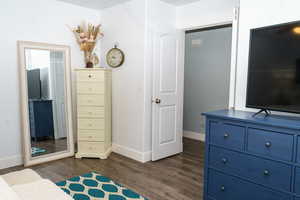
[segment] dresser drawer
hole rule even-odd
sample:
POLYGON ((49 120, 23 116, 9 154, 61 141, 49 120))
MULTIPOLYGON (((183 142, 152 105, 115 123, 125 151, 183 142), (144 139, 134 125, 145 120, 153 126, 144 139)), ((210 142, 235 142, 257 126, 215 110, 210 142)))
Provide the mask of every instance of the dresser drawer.
POLYGON ((291 191, 292 167, 288 165, 252 156, 215 147, 210 147, 209 158, 209 165, 212 167, 233 175, 240 176, 258 183, 275 188, 287 191, 291 191))
POLYGON ((297 195, 300 195, 300 168, 298 167, 296 167, 295 176, 295 185, 294 183, 295 187, 294 190, 297 195))
POLYGON ((78 130, 78 140, 83 141, 100 142, 104 141, 105 137, 105 130, 78 130))
POLYGON ((101 130, 105 129, 105 124, 104 119, 78 119, 78 129, 83 130, 101 130))
POLYGON ((217 145, 232 149, 242 150, 244 146, 245 132, 245 127, 228 124, 224 124, 219 122, 210 122, 210 142, 217 145))
POLYGON ((300 163, 300 136, 298 136, 297 139, 297 163, 300 163))
POLYGON ((77 81, 92 82, 99 82, 104 81, 105 73, 105 71, 78 71, 77 74, 77 81))
POLYGON ((77 93, 80 94, 104 94, 105 90, 105 85, 104 83, 90 82, 79 82, 77 85, 77 93))
POLYGON ((79 119, 80 118, 104 118, 105 114, 105 108, 103 107, 95 107, 83 106, 79 106, 77 109, 79 119))
POLYGON ((284 134, 277 132, 268 131, 264 130, 249 128, 248 131, 248 142, 247 151, 253 153, 271 157, 287 161, 292 161, 293 149, 293 137, 292 135, 284 134))
POLYGON ((77 101, 79 106, 104 106, 104 95, 78 95, 77 101))
POLYGON ((260 186, 229 176, 220 173, 213 170, 209 170, 208 175, 208 195, 217 200, 291 200, 293 197, 283 193, 277 192, 272 191, 260 186))
POLYGON ((105 144, 102 142, 79 142, 78 144, 78 148, 79 152, 83 152, 87 154, 89 153, 94 154, 98 154, 105 151, 105 146, 104 148, 105 144))

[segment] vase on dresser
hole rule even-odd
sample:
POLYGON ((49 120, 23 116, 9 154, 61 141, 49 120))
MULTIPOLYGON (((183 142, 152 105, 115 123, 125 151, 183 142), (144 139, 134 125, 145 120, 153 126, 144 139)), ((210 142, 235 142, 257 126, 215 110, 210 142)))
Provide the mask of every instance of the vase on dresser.
POLYGON ((76 69, 76 73, 77 77, 76 82, 77 90, 77 117, 78 129, 77 127, 78 135, 78 151, 76 154, 76 158, 83 158, 81 157, 106 159, 111 152, 111 148, 112 144, 111 140, 111 71, 103 68, 92 68, 76 69))

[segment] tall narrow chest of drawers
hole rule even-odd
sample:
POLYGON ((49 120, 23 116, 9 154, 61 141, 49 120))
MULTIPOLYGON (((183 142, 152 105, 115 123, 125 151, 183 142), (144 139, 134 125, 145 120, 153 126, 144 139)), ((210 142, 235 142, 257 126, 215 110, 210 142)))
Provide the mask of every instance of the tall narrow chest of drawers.
POLYGON ((76 77, 77 103, 77 111, 78 151, 76 154, 76 158, 88 157, 95 158, 106 159, 109 155, 111 151, 111 70, 96 68, 90 69, 77 69, 76 71, 77 79, 76 77))
POLYGON ((240 111, 228 110, 222 110, 203 114, 206 116, 206 147, 204 177, 204 200, 300 200, 300 117, 295 117, 280 116, 272 115, 267 117, 260 115, 253 117, 253 113, 240 111))

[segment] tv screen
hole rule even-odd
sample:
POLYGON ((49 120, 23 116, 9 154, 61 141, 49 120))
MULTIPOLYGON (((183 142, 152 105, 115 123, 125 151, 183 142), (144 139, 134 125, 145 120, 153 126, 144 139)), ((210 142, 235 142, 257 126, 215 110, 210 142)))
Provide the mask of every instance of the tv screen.
POLYGON ((291 23, 278 25, 251 30, 248 75, 247 96, 246 107, 279 111, 288 112, 300 113, 300 22, 295 22, 291 23))
POLYGON ((28 98, 31 99, 40 99, 41 97, 41 86, 40 73, 40 69, 34 69, 32 70, 27 70, 27 76, 28 94, 28 98))

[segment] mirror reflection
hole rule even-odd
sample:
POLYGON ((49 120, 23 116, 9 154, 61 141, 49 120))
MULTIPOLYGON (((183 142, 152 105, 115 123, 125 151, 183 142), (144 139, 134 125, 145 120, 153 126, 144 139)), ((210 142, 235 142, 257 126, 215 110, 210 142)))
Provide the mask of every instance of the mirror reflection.
POLYGON ((65 56, 63 51, 56 51, 33 49, 25 49, 26 68, 27 74, 28 96, 29 123, 30 127, 31 156, 35 157, 57 152, 65 151, 68 149, 66 116, 65 99, 65 66, 65 56))

